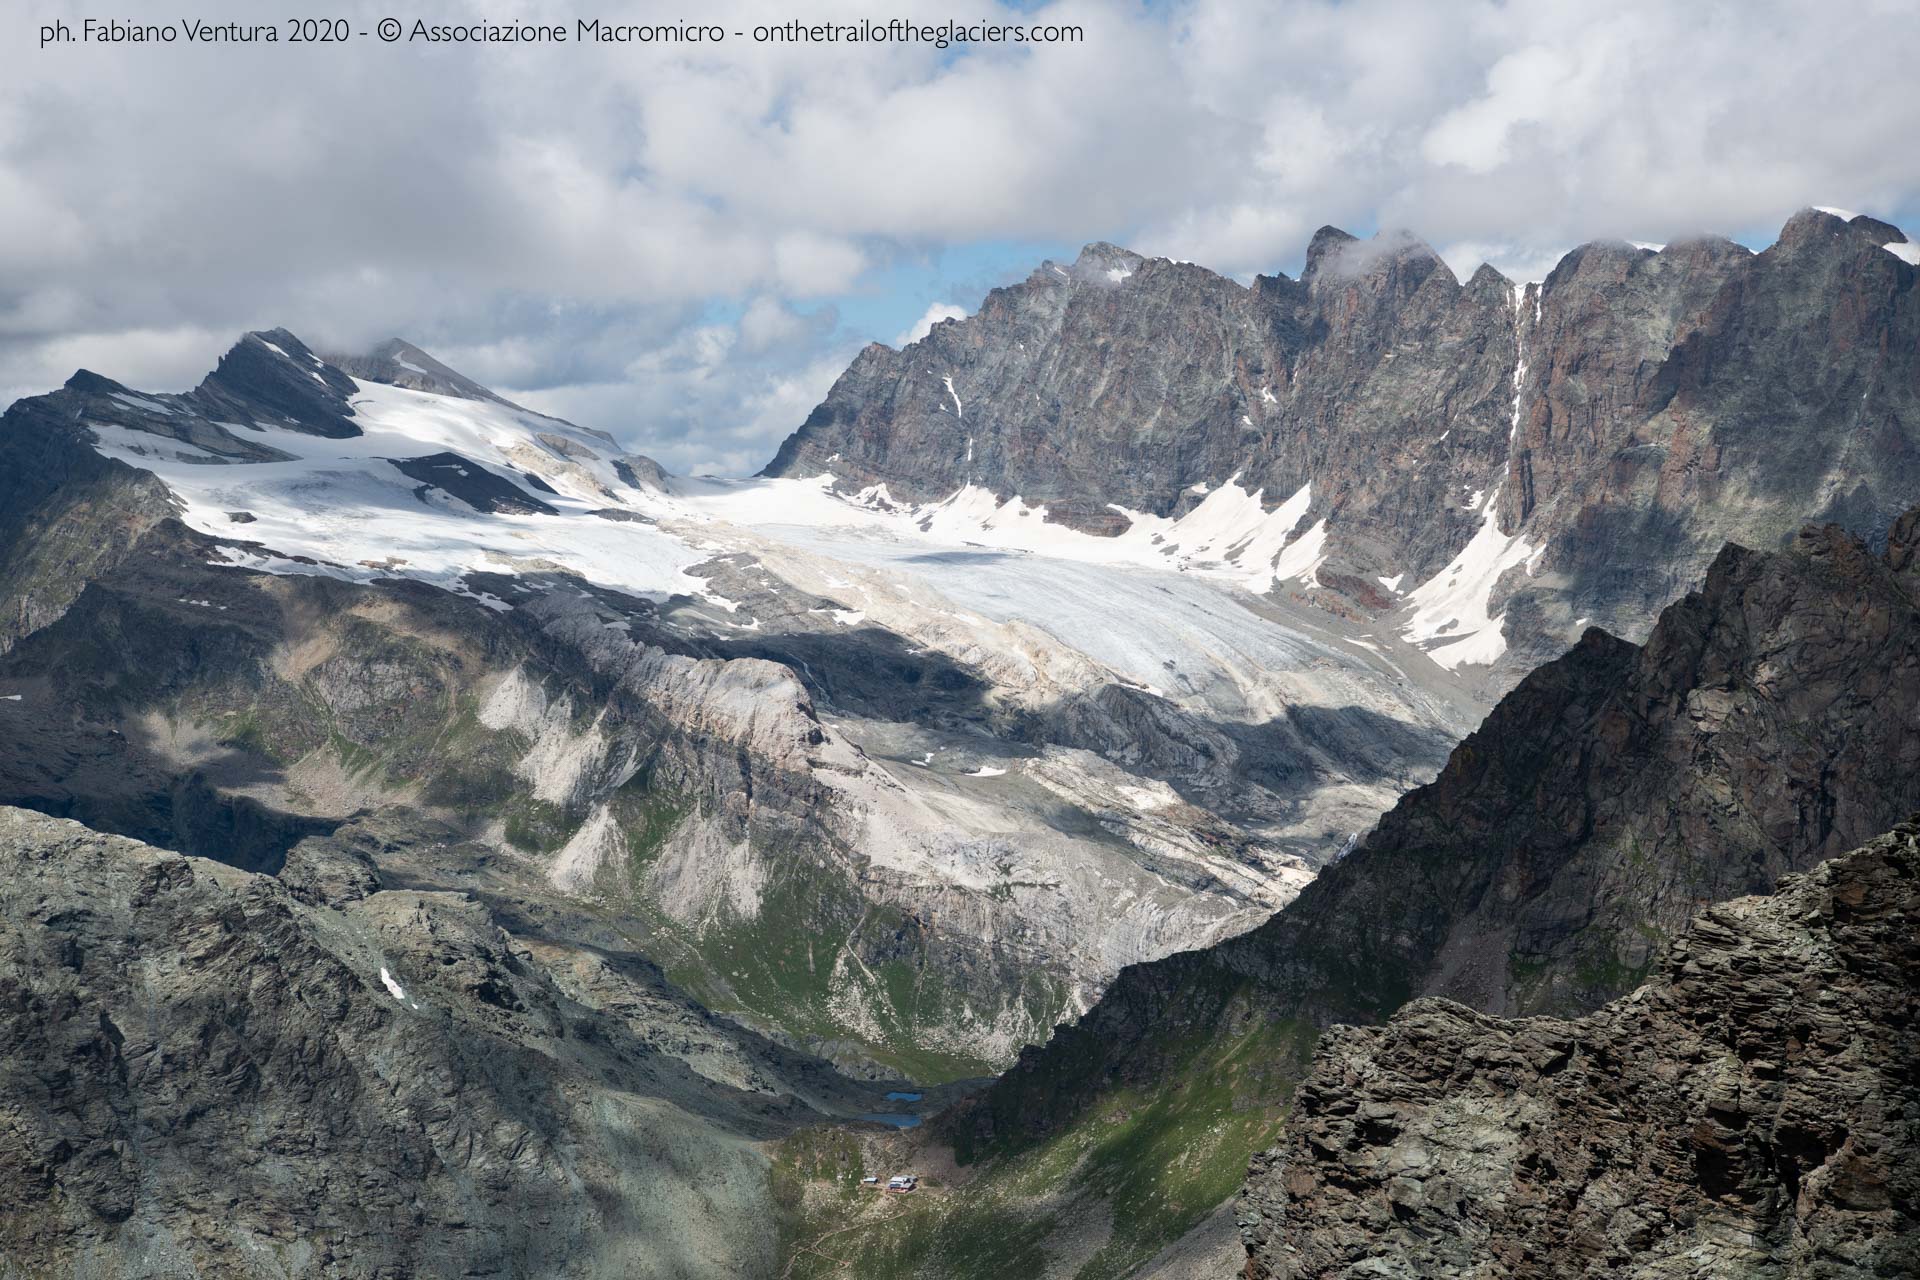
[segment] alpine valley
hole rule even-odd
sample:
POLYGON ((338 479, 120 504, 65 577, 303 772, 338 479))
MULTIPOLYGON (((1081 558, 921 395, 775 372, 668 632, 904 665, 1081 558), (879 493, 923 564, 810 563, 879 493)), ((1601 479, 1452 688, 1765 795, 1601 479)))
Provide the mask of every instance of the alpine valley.
POLYGON ((0 420, 0 1277, 896 1277, 1901 1276, 1920 1268, 1916 903, 1920 753, 1920 248, 1886 222, 1807 209, 1761 253, 1727 241, 1578 247, 1539 282, 1455 273, 1411 234, 1316 234, 1301 278, 1234 279, 1095 243, 901 349, 867 347, 756 478, 675 477, 613 436, 524 409, 400 339, 361 353, 319 352, 285 329, 245 334, 192 391, 144 392, 85 369, 0 420))

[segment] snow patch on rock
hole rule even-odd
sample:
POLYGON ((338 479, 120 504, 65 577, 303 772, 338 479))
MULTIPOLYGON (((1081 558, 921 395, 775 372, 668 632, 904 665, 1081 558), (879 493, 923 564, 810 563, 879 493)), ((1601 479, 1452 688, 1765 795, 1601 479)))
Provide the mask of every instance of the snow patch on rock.
POLYGON ((1450 564, 1408 594, 1413 612, 1401 631, 1409 641, 1424 646, 1432 660, 1451 670, 1464 664, 1489 665, 1505 653, 1506 643, 1500 624, 1503 618, 1491 615, 1491 599, 1501 577, 1530 560, 1540 549, 1518 535, 1503 535, 1498 528, 1498 489, 1474 537, 1450 564))

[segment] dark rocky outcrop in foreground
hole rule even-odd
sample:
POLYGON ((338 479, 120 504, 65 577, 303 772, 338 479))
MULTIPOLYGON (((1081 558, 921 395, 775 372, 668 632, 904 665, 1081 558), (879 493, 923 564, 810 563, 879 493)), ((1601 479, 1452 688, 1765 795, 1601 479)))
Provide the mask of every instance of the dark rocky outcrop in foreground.
POLYGON ((1268 1022, 1292 1021, 1311 1027, 1382 1021, 1407 1000, 1438 994, 1498 1014, 1584 1013, 1633 988, 1702 905, 1768 890, 1781 874, 1806 870, 1874 837, 1920 806, 1920 508, 1897 520, 1881 555, 1833 526, 1808 529, 1782 553, 1726 548, 1700 591, 1669 607, 1644 647, 1592 630, 1571 652, 1531 674, 1461 743, 1436 781, 1408 794, 1360 844, 1265 925, 1226 943, 1126 969, 1087 1016, 1033 1050, 955 1121, 961 1144, 1019 1145, 1055 1132, 1111 1090, 1176 1082, 1196 1051, 1268 1022))
POLYGON ((790 1093, 789 1068, 830 1089, 826 1074, 710 1016, 671 992, 644 963, 510 934, 468 893, 389 888, 355 841, 319 836, 296 848, 278 879, 158 849, 23 810, 0 807, 0 1277, 26 1277, 556 1275, 602 1277, 772 1274, 775 1243, 764 1158, 756 1144, 814 1115, 790 1093))
POLYGON ((1415 1001, 1381 1028, 1338 1027, 1322 1039, 1311 1074, 1299 1087, 1282 1146, 1255 1161, 1241 1208, 1249 1250, 1248 1280, 1422 1277, 1884 1277, 1920 1275, 1920 826, 1907 825, 1808 874, 1786 878, 1775 895, 1709 907, 1664 957, 1652 982, 1582 1019, 1498 1020, 1441 998, 1415 1001))

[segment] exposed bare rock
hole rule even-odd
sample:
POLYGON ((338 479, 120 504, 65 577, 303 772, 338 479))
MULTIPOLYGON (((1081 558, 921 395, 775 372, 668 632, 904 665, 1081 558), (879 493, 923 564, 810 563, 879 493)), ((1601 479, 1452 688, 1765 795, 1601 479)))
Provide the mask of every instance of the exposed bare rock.
POLYGON ((1198 1226, 1128 1273, 1129 1280, 1223 1280, 1239 1271, 1246 1253, 1237 1227, 1233 1206, 1229 1203, 1220 1207, 1198 1226))
POLYGON ((1915 350, 1920 350, 1920 270, 1880 247, 1900 234, 1872 218, 1843 219, 1811 209, 1796 215, 1764 253, 1711 238, 1650 249, 1603 241, 1572 250, 1541 283, 1513 284, 1486 266, 1462 282, 1420 241, 1402 232, 1363 241, 1326 227, 1313 239, 1302 280, 1260 276, 1249 289, 1197 267, 1092 244, 1072 264, 1045 263, 1024 282, 992 292, 974 317, 941 324, 904 351, 868 346, 780 451, 768 474, 831 477, 849 491, 882 484, 893 499, 926 502, 972 485, 1089 532, 1118 533, 1139 517, 1181 517, 1234 481, 1272 508, 1311 488, 1293 543, 1318 538, 1316 573, 1280 588, 1362 616, 1386 615, 1454 662, 1500 662, 1494 683, 1503 687, 1574 640, 1588 622, 1637 641, 1663 606, 1693 586, 1724 542, 1773 549, 1810 518, 1877 539, 1920 490, 1915 350))
POLYGON ((1440 998, 1414 1001, 1383 1028, 1337 1027, 1323 1038, 1278 1148, 1255 1161, 1242 1204, 1251 1280, 1419 1277, 1885 1277, 1920 1273, 1920 948, 1920 826, 1908 825, 1803 875, 1785 878, 1776 894, 1710 906, 1666 953, 1649 984, 1583 1019, 1502 1021, 1440 998))
POLYGON ((789 1060, 771 1046, 705 1014, 630 964, 587 947, 521 943, 469 894, 354 886, 350 892, 296 895, 281 881, 16 809, 0 809, 0 1277, 549 1275, 674 1277, 772 1274, 775 1243, 761 1142, 814 1115, 794 1094, 822 1086, 822 1076, 788 1076, 789 1060))
MULTIPOLYGON (((1787 552, 1724 551, 1701 591, 1668 608, 1644 647, 1592 630, 1571 652, 1527 677, 1456 750, 1437 781, 1410 793, 1366 836, 1265 925, 1222 944, 1127 968, 1091 1010, 938 1123, 966 1157, 1016 1161, 1145 1098, 1191 1100, 1232 1081, 1219 1121, 1284 1106, 1307 1071, 1316 1034, 1333 1024, 1381 1022, 1409 1000, 1437 995, 1508 1013, 1585 1013, 1641 984, 1666 945, 1705 904, 1757 892, 1871 839, 1920 807, 1920 596, 1897 544, 1880 556, 1834 527, 1807 529, 1787 552)), ((1157 1186, 1165 1163, 1141 1159, 1103 1175, 1114 1198, 1157 1186)))
POLYGON ((348 402, 356 389, 354 380, 313 353, 297 337, 282 328, 248 334, 222 357, 214 372, 180 400, 201 416, 219 423, 284 426, 303 433, 333 438, 361 435, 348 402))
MULTIPOLYGON (((1108 1091, 1164 1079, 1196 1042, 1267 1022, 1298 1019, 1314 1026, 1380 1020, 1411 998, 1437 994, 1495 1013, 1582 1013, 1634 987, 1701 905, 1756 892, 1859 844, 1920 807, 1920 600, 1911 571, 1831 526, 1808 529, 1783 553, 1726 548, 1700 591, 1669 607, 1644 647, 1592 630, 1570 653, 1530 674, 1453 753, 1437 780, 1406 795, 1357 846, 1262 927, 1214 947, 1128 968, 1086 1018, 1021 1057, 965 1117, 978 1135, 1017 1141, 1053 1132, 1108 1091)), ((1281 1063, 1274 1087, 1284 1090, 1291 1068, 1281 1063)))
POLYGON ((6 465, 0 469, 0 654, 22 637, 59 619, 92 578, 117 566, 148 531, 174 513, 167 490, 157 478, 103 457, 84 446, 85 431, 43 399, 23 401, 10 411, 16 428, 5 439, 6 465))
POLYGON ((328 354, 323 357, 326 363, 355 378, 439 394, 492 402, 517 407, 481 384, 451 368, 418 347, 400 338, 392 338, 358 354, 328 354))

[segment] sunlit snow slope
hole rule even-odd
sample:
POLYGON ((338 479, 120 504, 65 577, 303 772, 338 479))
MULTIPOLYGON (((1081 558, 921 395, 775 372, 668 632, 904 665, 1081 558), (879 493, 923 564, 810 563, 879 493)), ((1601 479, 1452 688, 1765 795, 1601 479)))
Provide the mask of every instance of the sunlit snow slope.
MULTIPOLYGON (((676 622, 731 637, 793 629, 881 629, 982 673, 1007 701, 1035 712, 1111 684, 1162 699, 1215 725, 1263 726, 1314 708, 1329 715, 1367 714, 1443 735, 1460 733, 1480 710, 1472 693, 1390 625, 1356 624, 1291 600, 1287 587, 1311 587, 1321 559, 1324 523, 1304 524, 1312 493, 1306 487, 1276 503, 1232 480, 1210 491, 1177 521, 1133 512, 1119 537, 1094 536, 1048 520, 1048 512, 968 486, 941 502, 901 505, 882 486, 841 494, 828 479, 670 478, 605 435, 513 406, 405 344, 341 364, 416 384, 413 388, 343 374, 283 332, 247 336, 215 376, 253 390, 283 383, 323 397, 306 415, 338 414, 327 436, 294 417, 206 425, 205 389, 182 397, 113 392, 116 422, 91 424, 101 452, 160 475, 181 503, 183 521, 220 541, 227 564, 364 579, 417 576, 504 610, 512 602, 467 582, 469 575, 564 575, 657 602, 688 600, 699 614, 676 622)), ((1412 638, 1466 652, 1462 631, 1498 631, 1483 614, 1488 573, 1469 547, 1455 588, 1417 590, 1412 638)), ((1379 798, 1371 795, 1322 828, 1336 846, 1379 798)))
MULTIPOLYGON (((623 480, 612 460, 618 453, 604 437, 507 405, 356 381, 350 415, 363 434, 334 440, 271 424, 250 428, 247 440, 284 455, 284 460, 234 462, 203 447, 122 426, 93 425, 101 452, 158 474, 184 505, 182 520, 204 533, 260 545, 280 554, 282 569, 329 572, 357 579, 398 572, 455 587, 466 573, 565 568, 608 586, 652 594, 698 591, 702 584, 683 572, 705 556, 681 538, 593 513, 663 508, 663 502, 623 480), (300 567, 291 557, 307 557, 316 563, 300 567)), ((162 417, 179 413, 165 398, 128 397, 128 403, 162 417)), ((269 560, 253 553, 244 557, 270 568, 269 560)))
MULTIPOLYGON (((1418 720, 1462 724, 1473 708, 1417 650, 1395 642, 1389 629, 1348 628, 1320 612, 1261 598, 1279 584, 1312 582, 1322 530, 1298 527, 1311 496, 1305 489, 1269 510, 1262 495, 1227 482, 1177 521, 1136 514, 1121 537, 1096 537, 1048 521, 1045 511, 969 488, 940 503, 902 507, 879 488, 843 497, 822 480, 642 480, 611 438, 495 400, 448 395, 355 379, 345 409, 360 434, 333 439, 272 421, 232 427, 267 460, 236 459, 229 448, 165 435, 192 411, 176 397, 119 394, 133 425, 92 424, 101 452, 158 474, 178 498, 187 524, 224 542, 229 562, 286 572, 319 572, 363 580, 400 573, 463 591, 465 575, 563 571, 643 598, 698 597, 726 612, 734 629, 758 626, 709 576, 688 571, 728 551, 770 553, 802 577, 808 561, 839 561, 883 573, 893 589, 846 586, 846 606, 827 615, 843 626, 878 625, 910 635, 927 630, 911 582, 941 595, 945 618, 1030 625, 1132 686, 1238 720, 1271 717, 1298 700, 1364 704, 1391 714, 1396 702, 1414 701, 1418 720), (1314 671, 1310 685, 1275 686, 1276 675, 1314 671)), ((318 380, 277 343, 255 334, 246 340, 318 380)), ((843 578, 816 572, 813 589, 831 592, 843 578)))

